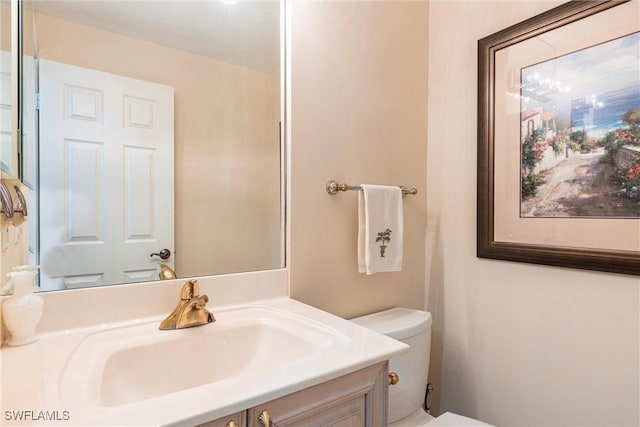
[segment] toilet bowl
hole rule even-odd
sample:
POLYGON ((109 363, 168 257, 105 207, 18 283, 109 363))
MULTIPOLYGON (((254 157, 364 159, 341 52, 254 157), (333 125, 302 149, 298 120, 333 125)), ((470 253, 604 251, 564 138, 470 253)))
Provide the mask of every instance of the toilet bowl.
POLYGON ((351 319, 355 323, 382 334, 401 341, 410 346, 409 352, 389 360, 389 371, 397 373, 399 380, 397 384, 389 386, 389 426, 393 427, 480 426, 491 426, 484 422, 447 412, 435 418, 426 412, 423 407, 428 379, 430 353, 432 316, 428 312, 403 308, 391 309, 351 319))

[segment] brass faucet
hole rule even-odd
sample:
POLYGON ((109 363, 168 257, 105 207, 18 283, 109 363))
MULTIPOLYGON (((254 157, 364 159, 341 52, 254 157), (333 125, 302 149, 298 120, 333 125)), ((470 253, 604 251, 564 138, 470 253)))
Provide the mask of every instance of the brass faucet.
POLYGON ((211 323, 215 321, 213 314, 207 310, 205 306, 208 301, 207 295, 199 295, 199 285, 197 280, 190 280, 183 285, 181 292, 180 300, 175 308, 168 317, 161 322, 159 328, 161 330, 167 330, 187 328, 211 323))

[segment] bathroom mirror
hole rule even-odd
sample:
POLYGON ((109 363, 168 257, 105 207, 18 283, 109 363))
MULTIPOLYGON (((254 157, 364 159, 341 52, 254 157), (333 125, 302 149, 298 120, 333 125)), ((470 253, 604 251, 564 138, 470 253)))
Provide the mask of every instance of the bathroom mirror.
POLYGON ((281 61, 283 5, 277 1, 198 1, 182 0, 134 1, 24 0, 22 41, 24 46, 23 88, 23 183, 28 189, 28 252, 23 261, 41 266, 40 285, 43 291, 157 280, 162 272, 174 272, 180 278, 280 268, 284 262, 281 122, 283 107, 281 61))

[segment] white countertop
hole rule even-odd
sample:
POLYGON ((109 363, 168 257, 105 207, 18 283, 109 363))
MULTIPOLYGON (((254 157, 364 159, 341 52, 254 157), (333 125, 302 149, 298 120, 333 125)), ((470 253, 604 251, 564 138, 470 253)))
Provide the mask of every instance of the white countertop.
MULTIPOLYGON (((71 358, 82 343, 99 332, 139 325, 158 324, 164 316, 156 316, 55 331, 41 335, 36 343, 21 347, 4 347, 0 352, 1 377, 0 384, 0 425, 105 425, 194 425, 216 419, 384 361, 409 349, 405 344, 373 332, 348 321, 286 297, 278 297, 240 304, 208 307, 214 314, 221 313, 217 322, 197 328, 213 328, 224 319, 223 312, 243 307, 255 307, 278 311, 313 322, 334 333, 335 341, 312 354, 282 363, 269 370, 252 372, 250 376, 239 376, 161 396, 122 405, 106 406, 77 399, 70 402, 62 397, 62 378, 71 358), (33 411, 22 415, 31 419, 24 421, 15 421, 17 411, 33 411), (43 420, 42 415, 53 419, 43 420)), ((178 370, 181 366, 167 366, 167 370, 178 370)), ((185 330, 175 330, 167 333, 178 334, 185 330)), ((223 347, 220 351, 234 351, 223 347)), ((256 348, 257 353, 266 349, 256 348)))

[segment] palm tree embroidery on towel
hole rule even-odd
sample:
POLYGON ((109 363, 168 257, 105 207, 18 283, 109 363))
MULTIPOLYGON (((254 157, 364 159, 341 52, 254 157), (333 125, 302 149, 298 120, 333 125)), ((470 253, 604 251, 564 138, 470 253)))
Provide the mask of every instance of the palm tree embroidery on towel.
POLYGON ((391 241, 391 237, 390 236, 392 232, 391 230, 387 228, 383 231, 377 233, 376 243, 378 242, 382 242, 380 246, 380 257, 385 257, 385 255, 384 255, 387 245, 385 244, 391 241))

